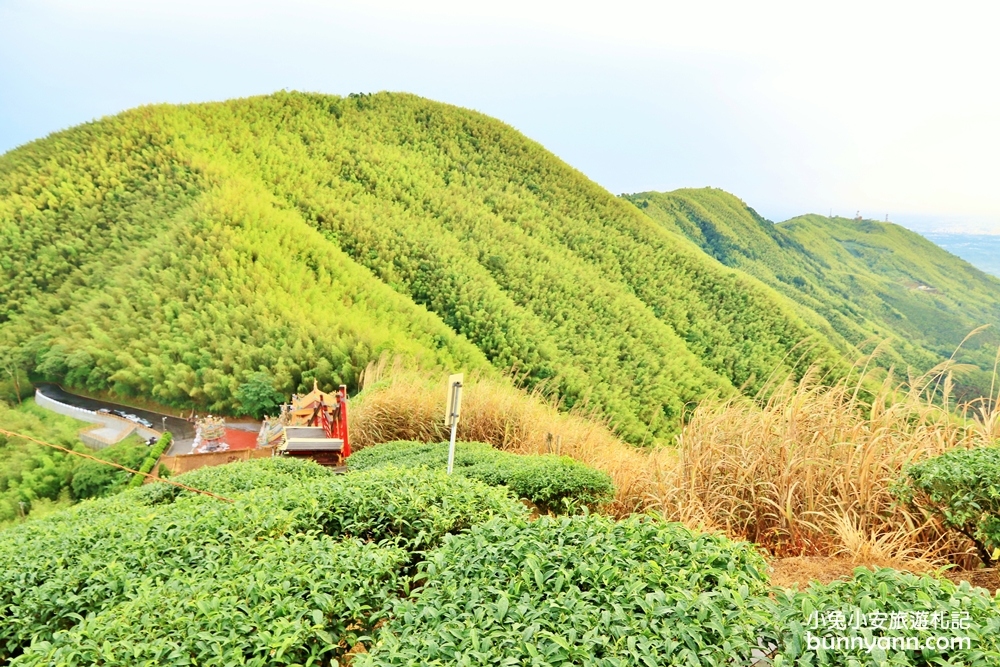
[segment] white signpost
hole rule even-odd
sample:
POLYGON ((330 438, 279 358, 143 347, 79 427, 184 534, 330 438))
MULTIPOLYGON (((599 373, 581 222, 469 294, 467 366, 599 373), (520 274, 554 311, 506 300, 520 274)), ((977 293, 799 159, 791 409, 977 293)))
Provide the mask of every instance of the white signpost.
POLYGON ((464 374, 456 374, 450 375, 448 379, 448 388, 445 417, 446 416, 445 422, 450 428, 450 442, 447 469, 448 475, 452 474, 454 463, 456 441, 457 425, 460 417, 461 407, 461 395, 464 378, 464 374))

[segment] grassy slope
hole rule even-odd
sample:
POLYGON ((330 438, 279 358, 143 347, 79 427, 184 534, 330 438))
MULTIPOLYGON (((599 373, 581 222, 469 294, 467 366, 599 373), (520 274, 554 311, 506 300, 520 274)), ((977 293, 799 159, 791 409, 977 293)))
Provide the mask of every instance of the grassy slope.
MULTIPOLYGON (((1000 282, 914 233, 894 224, 807 215, 775 225, 764 219, 736 197, 711 188, 631 195, 627 198, 667 228, 682 233, 722 263, 750 273, 798 303, 802 317, 824 330, 844 349, 875 340, 891 339, 891 349, 886 360, 924 370, 949 357, 969 332, 984 324, 1000 325, 1000 282), (933 287, 934 291, 917 289, 919 285, 933 287)), ((971 340, 957 358, 979 367, 963 376, 961 390, 968 396, 988 390, 994 355, 1000 338, 989 330, 971 340)))
POLYGON ((783 300, 751 277, 727 270, 504 124, 476 113, 398 93, 344 98, 284 93, 217 104, 145 107, 53 136, 0 157, 0 238, 8 249, 0 257, 0 336, 29 350, 36 374, 63 378, 71 385, 145 395, 170 404, 234 409, 233 392, 247 372, 263 366, 273 371, 280 391, 290 392, 312 384, 355 383, 361 367, 384 350, 403 353, 424 367, 513 368, 528 387, 546 381, 570 407, 586 401, 614 419, 620 433, 637 442, 674 433, 687 403, 742 387, 754 392, 771 372, 784 365, 839 364, 839 356, 783 300), (790 351, 810 337, 805 355, 790 351))

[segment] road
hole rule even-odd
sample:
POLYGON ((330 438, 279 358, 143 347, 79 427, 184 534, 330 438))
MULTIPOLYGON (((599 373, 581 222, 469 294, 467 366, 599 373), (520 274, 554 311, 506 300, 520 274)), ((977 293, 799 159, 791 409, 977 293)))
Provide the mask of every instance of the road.
POLYGON ((75 395, 68 392, 56 385, 43 383, 35 386, 45 396, 65 404, 89 410, 96 411, 102 409, 115 409, 125 413, 134 414, 151 422, 155 430, 163 430, 165 424, 166 430, 171 432, 173 436, 173 442, 168 454, 172 455, 190 452, 195 435, 195 429, 194 424, 180 418, 151 411, 113 403, 107 401, 75 395))

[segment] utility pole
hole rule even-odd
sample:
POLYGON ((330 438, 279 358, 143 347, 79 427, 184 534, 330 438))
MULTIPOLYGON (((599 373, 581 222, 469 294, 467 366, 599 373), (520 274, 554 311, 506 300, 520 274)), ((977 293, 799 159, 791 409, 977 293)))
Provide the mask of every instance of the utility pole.
POLYGON ((448 392, 446 404, 446 423, 450 428, 450 441, 447 468, 447 474, 452 474, 454 465, 456 442, 457 427, 460 416, 461 406, 461 396, 464 378, 464 374, 454 374, 448 377, 448 392))

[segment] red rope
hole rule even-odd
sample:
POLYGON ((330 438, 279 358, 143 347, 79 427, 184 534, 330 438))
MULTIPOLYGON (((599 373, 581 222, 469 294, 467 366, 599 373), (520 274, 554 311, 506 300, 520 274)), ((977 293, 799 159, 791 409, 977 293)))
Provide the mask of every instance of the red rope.
POLYGON ((73 455, 77 456, 121 469, 131 473, 141 475, 148 478, 175 486, 185 490, 209 496, 225 502, 233 503, 231 499, 206 491, 194 488, 172 480, 160 478, 152 474, 140 472, 114 462, 100 459, 96 457, 37 439, 33 437, 3 429, 0 429, 0 433, 12 437, 20 438, 73 455))

